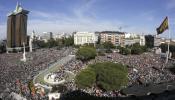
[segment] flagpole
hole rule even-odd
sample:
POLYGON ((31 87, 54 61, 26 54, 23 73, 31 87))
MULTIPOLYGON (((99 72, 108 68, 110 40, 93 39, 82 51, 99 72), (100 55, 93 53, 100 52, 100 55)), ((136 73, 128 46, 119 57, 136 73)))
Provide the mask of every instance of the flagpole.
POLYGON ((170 37, 170 27, 169 18, 168 21, 168 25, 169 23, 168 28, 169 39, 168 44, 168 50, 166 60, 166 65, 168 62, 169 55, 170 49, 169 51, 170 44, 170 40, 171 42, 170 37))

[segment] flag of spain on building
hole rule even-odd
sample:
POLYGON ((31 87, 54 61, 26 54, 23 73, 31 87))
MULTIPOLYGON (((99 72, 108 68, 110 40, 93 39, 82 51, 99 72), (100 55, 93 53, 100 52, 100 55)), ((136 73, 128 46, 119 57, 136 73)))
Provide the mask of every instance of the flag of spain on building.
POLYGON ((169 29, 168 21, 168 17, 166 17, 162 23, 157 29, 157 33, 158 35, 163 33, 165 30, 169 29))

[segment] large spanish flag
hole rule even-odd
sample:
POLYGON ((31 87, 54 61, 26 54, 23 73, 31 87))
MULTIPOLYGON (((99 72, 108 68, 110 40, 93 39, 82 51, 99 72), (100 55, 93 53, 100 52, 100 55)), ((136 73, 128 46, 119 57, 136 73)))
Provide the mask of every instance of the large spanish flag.
POLYGON ((168 21, 168 17, 166 17, 162 23, 157 29, 157 34, 161 34, 162 33, 169 28, 168 21))

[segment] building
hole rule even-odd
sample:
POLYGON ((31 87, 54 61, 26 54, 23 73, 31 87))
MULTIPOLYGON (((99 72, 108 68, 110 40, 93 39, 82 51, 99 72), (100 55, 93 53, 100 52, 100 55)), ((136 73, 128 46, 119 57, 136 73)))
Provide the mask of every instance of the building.
POLYGON ((123 32, 109 31, 102 31, 104 32, 100 32, 100 41, 101 43, 106 42, 110 42, 116 46, 124 46, 125 40, 125 33, 123 32))
POLYGON ((141 46, 145 46, 145 36, 141 35, 140 36, 140 44, 141 46))
POLYGON ((132 39, 134 38, 126 38, 125 41, 125 46, 128 45, 128 46, 132 45, 136 43, 140 43, 140 39, 138 38, 132 39))
POLYGON ((172 39, 172 42, 175 42, 175 39, 172 39))
POLYGON ((155 37, 154 35, 154 47, 159 47, 162 43, 163 42, 161 37, 160 39, 160 37, 156 35, 155 37))
POLYGON ((131 45, 137 43, 138 43, 142 46, 146 45, 145 44, 145 36, 141 35, 133 34, 125 34, 125 47, 127 45, 131 45))
POLYGON ((40 37, 40 39, 45 41, 46 42, 51 39, 53 39, 53 33, 51 32, 43 32, 43 33, 40 37))
POLYGON ((154 36, 152 35, 145 35, 145 45, 149 48, 153 48, 154 46, 154 36))
POLYGON ((10 49, 15 48, 19 48, 23 46, 23 41, 26 45, 27 43, 27 22, 28 16, 26 15, 30 12, 26 10, 25 10, 21 7, 22 6, 18 4, 17 3, 16 8, 13 12, 8 15, 7 28, 7 50, 8 48, 10 49))
POLYGON ((72 36, 72 34, 68 34, 63 32, 63 33, 58 34, 54 34, 53 37, 56 41, 56 39, 68 38, 72 36))
POLYGON ((75 32, 73 36, 74 36, 74 44, 77 45, 83 45, 87 43, 87 44, 91 43, 95 44, 98 40, 98 37, 94 34, 96 33, 90 32, 75 32))

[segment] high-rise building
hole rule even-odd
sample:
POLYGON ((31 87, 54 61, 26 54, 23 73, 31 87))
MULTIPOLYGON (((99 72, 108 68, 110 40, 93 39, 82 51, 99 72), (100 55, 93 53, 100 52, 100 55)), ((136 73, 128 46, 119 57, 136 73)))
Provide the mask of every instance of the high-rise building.
POLYGON ((46 41, 44 42, 48 42, 48 40, 53 39, 53 33, 51 32, 42 32, 44 33, 40 36, 41 40, 46 41))
POLYGON ((16 9, 8 15, 7 28, 7 48, 15 48, 22 47, 23 45, 23 41, 26 45, 27 43, 27 20, 28 16, 26 15, 30 12, 26 10, 24 10, 17 2, 16 9))
POLYGON ((100 32, 100 41, 101 43, 106 42, 110 42, 116 46, 124 46, 125 40, 125 33, 124 32, 112 31, 102 31, 104 32, 100 32))
POLYGON ((95 44, 97 42, 98 38, 94 32, 78 32, 74 33, 74 44, 77 45, 82 45, 91 43, 95 44))

